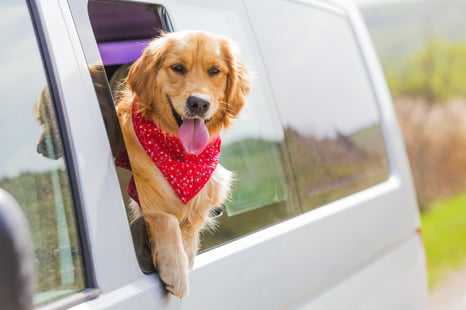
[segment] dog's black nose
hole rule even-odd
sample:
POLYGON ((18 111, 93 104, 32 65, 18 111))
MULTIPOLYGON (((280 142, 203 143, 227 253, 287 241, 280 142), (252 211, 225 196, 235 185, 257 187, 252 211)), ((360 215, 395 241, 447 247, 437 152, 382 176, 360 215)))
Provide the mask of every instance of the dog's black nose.
POLYGON ((187 105, 188 111, 196 115, 201 115, 205 113, 209 109, 210 105, 210 101, 208 99, 197 97, 199 96, 189 96, 187 99, 187 105))

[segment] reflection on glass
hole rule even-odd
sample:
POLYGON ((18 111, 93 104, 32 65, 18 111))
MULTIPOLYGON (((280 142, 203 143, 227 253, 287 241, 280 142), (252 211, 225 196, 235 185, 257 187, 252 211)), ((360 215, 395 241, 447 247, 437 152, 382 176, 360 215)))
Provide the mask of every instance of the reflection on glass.
POLYGON ((230 170, 234 172, 236 180, 233 184, 233 192, 231 201, 226 206, 227 216, 233 216, 280 202, 288 200, 288 188, 282 151, 284 138, 283 130, 279 123, 275 107, 268 104, 267 96, 261 84, 256 83, 248 98, 248 104, 242 112, 243 118, 236 120, 232 129, 224 133, 223 137, 221 158, 220 163, 230 170))
POLYGON ((55 113, 51 102, 43 67, 27 8, 25 2, 16 5, 0 5, 5 17, 0 20, 0 30, 10 29, 0 33, 0 64, 3 69, 0 79, 0 92, 2 96, 0 120, 0 142, 2 146, 0 154, 0 186, 14 196, 23 209, 28 221, 34 247, 37 280, 35 299, 35 305, 41 305, 84 289, 82 262, 66 166, 62 156, 61 139, 57 127, 55 113))
POLYGON ((258 33, 258 39, 266 52, 264 56, 270 75, 276 100, 285 131, 285 135, 303 210, 308 210, 371 186, 387 179, 389 174, 389 169, 375 96, 350 25, 343 12, 337 8, 327 7, 323 9, 300 3, 285 3, 281 1, 270 1, 268 7, 259 9, 251 5, 253 23, 258 33), (276 33, 287 33, 277 45, 276 33))
POLYGON ((288 199, 287 198, 287 186, 280 154, 280 146, 277 142, 258 139, 245 139, 225 146, 222 150, 222 164, 237 174, 237 181, 233 186, 233 196, 231 202, 227 204, 226 209, 228 216, 232 216, 259 208, 288 199))
POLYGON ((388 168, 381 131, 377 124, 370 127, 363 128, 348 135, 337 133, 335 137, 319 138, 301 133, 291 128, 287 128, 286 133, 290 154, 294 168, 301 201, 303 208, 307 210, 320 206, 386 180, 388 176, 388 168))

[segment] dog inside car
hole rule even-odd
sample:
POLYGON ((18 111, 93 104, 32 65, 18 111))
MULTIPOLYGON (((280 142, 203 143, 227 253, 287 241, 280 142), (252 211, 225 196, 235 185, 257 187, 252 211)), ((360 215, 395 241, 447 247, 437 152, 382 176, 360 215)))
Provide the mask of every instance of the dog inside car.
POLYGON ((233 174, 218 164, 220 155, 221 131, 231 125, 233 119, 237 118, 246 101, 250 86, 248 71, 230 40, 221 36, 199 31, 184 31, 164 34, 149 43, 141 56, 131 67, 125 80, 126 87, 120 95, 117 104, 117 112, 125 143, 132 176, 128 189, 131 198, 137 202, 136 212, 143 215, 150 240, 153 263, 168 292, 181 298, 188 294, 188 274, 193 265, 199 246, 199 232, 210 225, 210 214, 214 208, 225 203, 229 196, 233 174))

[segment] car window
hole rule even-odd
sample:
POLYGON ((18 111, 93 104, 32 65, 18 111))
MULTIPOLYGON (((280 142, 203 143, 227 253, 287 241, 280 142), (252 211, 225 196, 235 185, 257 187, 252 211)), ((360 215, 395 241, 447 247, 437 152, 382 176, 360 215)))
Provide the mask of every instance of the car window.
POLYGON ((85 286, 80 244, 74 214, 73 204, 66 163, 64 159, 60 133, 58 129, 54 106, 52 102, 40 53, 26 3, 11 2, 0 4, 0 8, 4 16, 0 21, 0 64, 2 71, 0 78, 0 91, 2 95, 0 121, 0 142, 2 146, 0 153, 0 186, 14 196, 23 209, 28 221, 34 248, 37 281, 34 299, 36 307, 83 290, 85 286))
POLYGON ((376 98, 358 45, 344 11, 338 7, 328 6, 321 8, 317 6, 293 1, 274 0, 260 8, 256 2, 248 4, 252 22, 260 43, 285 131, 285 135, 299 192, 299 197, 305 211, 349 195, 388 179, 389 168, 376 98), (285 33, 288 35, 277 38, 276 33, 285 33))

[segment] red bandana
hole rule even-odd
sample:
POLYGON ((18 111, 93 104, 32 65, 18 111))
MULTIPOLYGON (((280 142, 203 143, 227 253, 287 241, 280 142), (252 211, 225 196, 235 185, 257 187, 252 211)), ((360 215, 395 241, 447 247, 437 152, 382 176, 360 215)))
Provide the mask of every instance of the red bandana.
MULTIPOLYGON (((135 105, 133 102, 133 108, 132 119, 134 129, 140 143, 143 147, 146 153, 152 160, 173 188, 179 197, 185 204, 197 194, 204 186, 207 183, 218 164, 220 157, 221 139, 218 137, 208 144, 200 154, 190 154, 185 152, 180 140, 176 137, 164 133, 155 125, 151 119, 146 119, 135 111, 135 105)), ((127 190, 131 198, 139 202, 136 189, 132 177, 127 190)), ((129 168, 124 159, 127 154, 122 154, 116 160, 117 165, 124 168, 129 168)))

